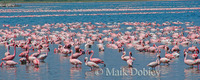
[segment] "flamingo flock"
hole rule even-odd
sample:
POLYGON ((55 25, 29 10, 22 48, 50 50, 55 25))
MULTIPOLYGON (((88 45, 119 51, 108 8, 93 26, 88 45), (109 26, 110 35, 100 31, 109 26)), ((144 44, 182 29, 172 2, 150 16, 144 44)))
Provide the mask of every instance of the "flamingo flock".
POLYGON ((181 56, 184 56, 184 61, 186 65, 193 66, 199 66, 200 60, 198 56, 199 52, 198 46, 196 44, 200 44, 200 26, 194 26, 192 22, 179 22, 181 21, 174 22, 170 22, 166 21, 166 22, 160 24, 156 22, 138 22, 106 23, 98 22, 94 23, 90 22, 85 22, 63 23, 56 23, 40 25, 35 25, 29 26, 28 24, 24 25, 17 24, 14 26, 7 24, 3 24, 4 29, 0 29, 0 45, 4 46, 7 50, 0 66, 14 66, 19 63, 14 61, 15 56, 21 57, 19 61, 25 65, 32 65, 36 67, 39 67, 41 61, 45 61, 48 55, 54 55, 51 50, 49 46, 53 46, 57 47, 52 51, 56 54, 62 55, 64 57, 69 57, 69 65, 73 65, 76 67, 81 67, 84 62, 86 66, 91 67, 91 69, 100 68, 102 63, 106 67, 107 62, 100 58, 96 57, 94 58, 93 56, 107 50, 106 48, 111 49, 118 50, 121 55, 121 60, 126 62, 128 67, 134 67, 134 63, 138 57, 133 57, 133 54, 138 54, 131 51, 127 51, 126 49, 136 50, 134 51, 138 52, 143 52, 147 53, 152 54, 157 57, 156 61, 151 61, 146 65, 153 68, 154 70, 156 66, 163 64, 170 64, 173 59, 177 59, 181 56), (14 54, 10 53, 10 47, 14 47, 14 54), (93 48, 91 47, 97 47, 99 51, 90 50, 93 48), (178 47, 182 45, 185 49, 183 51, 178 47), (85 56, 83 61, 81 56, 85 56), (20 47, 23 51, 19 51, 20 47), (128 57, 125 53, 129 53, 128 57), (187 27, 181 27, 185 25, 187 27), (82 45, 85 48, 81 48, 82 45))

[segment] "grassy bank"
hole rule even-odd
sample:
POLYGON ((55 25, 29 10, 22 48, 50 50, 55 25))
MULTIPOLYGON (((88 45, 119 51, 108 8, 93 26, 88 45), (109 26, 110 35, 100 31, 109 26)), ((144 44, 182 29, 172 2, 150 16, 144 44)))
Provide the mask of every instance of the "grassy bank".
POLYGON ((55 3, 70 2, 109 2, 124 1, 173 1, 171 0, 0 0, 0 3, 51 3, 55 2, 55 3))

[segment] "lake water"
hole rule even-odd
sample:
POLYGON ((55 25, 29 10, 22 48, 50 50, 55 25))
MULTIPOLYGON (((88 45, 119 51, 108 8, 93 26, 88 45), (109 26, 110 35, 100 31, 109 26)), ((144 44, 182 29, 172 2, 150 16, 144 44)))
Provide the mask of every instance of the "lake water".
MULTIPOLYGON (((125 22, 156 22, 160 24, 167 21, 172 22, 180 21, 181 22, 194 22, 193 25, 200 26, 200 1, 148 1, 144 2, 143 1, 139 2, 107 2, 73 3, 18 3, 23 6, 19 7, 0 8, 0 25, 7 24, 14 25, 18 24, 25 25, 23 24, 35 25, 43 25, 46 23, 60 23, 83 22, 89 22, 93 23, 98 22, 114 24, 125 22)), ((82 68, 76 68, 69 63, 69 57, 64 57, 53 53, 53 49, 58 47, 58 45, 50 45, 50 50, 48 57, 44 60, 46 61, 41 63, 38 69, 33 66, 27 65, 16 65, 16 67, 2 67, 0 70, 0 79, 3 80, 7 79, 10 80, 60 80, 82 80, 86 79, 91 80, 95 79, 102 80, 109 80, 111 79, 116 80, 127 79, 134 80, 132 79, 141 80, 146 80, 144 79, 153 80, 166 80, 170 79, 177 80, 191 80, 200 80, 200 71, 195 68, 191 68, 184 63, 183 49, 187 48, 193 44, 191 44, 186 47, 180 46, 180 57, 175 59, 167 66, 158 66, 156 69, 157 73, 154 72, 146 65, 151 62, 156 60, 156 55, 147 53, 141 53, 137 51, 133 48, 127 49, 125 48, 126 52, 132 51, 133 55, 136 59, 133 64, 132 73, 130 69, 132 68, 127 68, 127 63, 121 59, 122 53, 119 53, 118 50, 106 48, 105 49, 104 53, 98 53, 98 49, 96 46, 97 43, 95 43, 90 50, 94 50, 95 53, 93 57, 97 57, 101 59, 106 63, 106 67, 96 70, 91 71, 89 67, 82 64, 82 68), (119 74, 117 73, 119 70, 119 74), (125 71, 128 70, 129 72, 125 71)), ((1 53, 0 58, 3 58, 6 51, 5 46, 0 46, 1 53)), ((85 54, 78 59, 84 63, 85 54)), ((124 27, 125 25, 120 26, 122 32, 127 31, 124 27)), ((20 57, 16 56, 14 61, 19 62, 20 57)), ((17 53, 21 53, 23 51, 19 48, 17 48, 17 53)), ((53 31, 60 31, 61 29, 50 30, 53 31)), ((11 46, 11 53, 13 53, 13 49, 11 46)), ((199 48, 199 44, 194 44, 195 45, 199 48)), ((185 27, 185 25, 181 25, 179 26, 185 27)), ((84 49, 84 45, 80 47, 84 49)), ((5 29, 2 26, 0 29, 5 29)), ((30 26, 25 28, 31 28, 30 26)), ((74 32, 78 32, 75 29, 74 32)), ((174 46, 170 46, 171 49, 174 46)))

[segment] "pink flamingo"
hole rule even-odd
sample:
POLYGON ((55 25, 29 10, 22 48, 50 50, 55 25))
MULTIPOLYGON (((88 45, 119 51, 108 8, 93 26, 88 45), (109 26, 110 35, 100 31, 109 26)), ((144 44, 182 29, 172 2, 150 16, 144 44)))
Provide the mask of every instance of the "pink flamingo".
POLYGON ((21 57, 23 58, 19 58, 21 59, 19 60, 21 63, 22 64, 26 64, 27 61, 25 57, 21 57))
POLYGON ((14 45, 14 54, 13 55, 9 55, 1 59, 6 61, 9 60, 13 60, 15 58, 16 52, 16 45, 14 45))
POLYGON ((27 50, 19 54, 19 57, 27 57, 25 56, 29 53, 29 49, 27 48, 25 49, 27 50))
POLYGON ((160 64, 160 58, 158 54, 157 56, 157 60, 148 64, 147 66, 152 67, 152 69, 156 69, 154 68, 160 64))
POLYGON ((175 51, 179 52, 180 50, 178 44, 177 46, 177 42, 176 44, 172 49, 171 51, 173 51, 171 52, 175 51))
POLYGON ((169 59, 171 59, 176 58, 171 54, 167 53, 167 51, 165 51, 165 57, 169 59))
POLYGON ((38 49, 38 52, 31 54, 31 56, 38 57, 41 53, 40 49, 38 49))
POLYGON ((131 55, 133 54, 129 55, 129 59, 127 61, 128 66, 131 67, 132 67, 133 64, 133 60, 131 56, 133 56, 131 55))
POLYGON ((195 51, 197 47, 192 45, 192 47, 190 47, 189 46, 188 51, 191 51, 193 54, 194 52, 195 51))
POLYGON ((100 68, 98 67, 100 66, 95 63, 91 61, 88 61, 88 57, 85 57, 85 61, 84 59, 85 63, 85 65, 86 65, 92 68, 90 69, 92 70, 94 68, 100 68))
POLYGON ((33 56, 29 56, 29 52, 26 56, 26 60, 29 61, 27 62, 32 64, 34 59, 35 59, 37 58, 33 56))
POLYGON ((157 50, 156 49, 157 47, 154 43, 153 47, 149 47, 148 50, 150 52, 155 52, 156 54, 157 50))
POLYGON ((40 61, 44 61, 44 58, 45 60, 48 55, 48 52, 45 53, 47 54, 42 54, 38 56, 38 58, 40 61))
POLYGON ((73 59, 72 57, 73 55, 73 51, 71 50, 70 62, 71 64, 76 66, 77 68, 77 65, 81 65, 83 63, 81 61, 77 59, 73 59))
POLYGON ((134 61, 136 59, 134 58, 133 57, 132 58, 131 55, 132 56, 132 52, 129 52, 129 56, 125 56, 126 54, 126 52, 123 52, 123 55, 121 57, 122 60, 126 61, 130 59, 130 58, 131 57, 131 59, 134 61))
POLYGON ((40 63, 39 59, 37 58, 33 60, 33 65, 34 63, 35 67, 38 67, 40 63))
POLYGON ((160 63, 164 63, 165 64, 166 62, 169 66, 169 63, 171 60, 165 57, 161 58, 160 55, 161 52, 159 48, 159 55, 158 56, 160 60, 160 63))
POLYGON ((3 61, 0 65, 1 68, 2 66, 3 65, 14 66, 18 64, 18 63, 12 60, 8 60, 4 63, 3 61))
POLYGON ((80 49, 78 53, 77 51, 74 55, 73 53, 72 58, 75 59, 76 59, 85 53, 82 52, 82 49, 80 49))
POLYGON ((104 64, 104 61, 98 58, 92 58, 93 54, 94 55, 94 51, 92 50, 90 51, 92 54, 90 57, 90 61, 91 61, 97 64, 101 63, 105 65, 103 66, 106 66, 106 64, 104 64))
POLYGON ((10 55, 9 48, 10 50, 10 46, 8 44, 7 46, 7 52, 5 53, 5 57, 6 56, 10 55))
POLYGON ((186 50, 184 53, 184 63, 190 66, 196 65, 196 62, 195 61, 190 59, 186 59, 188 54, 186 50))

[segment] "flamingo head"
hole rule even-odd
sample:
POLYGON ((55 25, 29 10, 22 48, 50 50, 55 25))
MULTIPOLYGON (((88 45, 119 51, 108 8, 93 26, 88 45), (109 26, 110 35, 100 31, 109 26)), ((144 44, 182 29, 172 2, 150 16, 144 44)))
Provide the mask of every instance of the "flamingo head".
POLYGON ((129 55, 132 56, 132 52, 129 52, 129 55))
POLYGON ((124 55, 127 53, 124 51, 123 54, 124 55))
POLYGON ((21 54, 20 52, 19 57, 22 57, 22 53, 21 54))
POLYGON ((160 54, 161 52, 160 48, 159 50, 158 50, 160 54))
POLYGON ((39 45, 38 49, 42 49, 44 47, 41 45, 39 45))
POLYGON ((186 49, 184 49, 184 52, 186 52, 186 49))
POLYGON ((153 44, 153 47, 155 47, 155 44, 153 44))
POLYGON ((186 54, 184 51, 184 56, 185 58, 186 54))
POLYGON ((84 61, 85 63, 88 59, 88 57, 85 57, 84 61))
POLYGON ((92 51, 91 49, 90 53, 94 53, 93 49, 92 51))
POLYGON ((122 51, 124 51, 124 48, 122 48, 122 51))
POLYGON ((82 49, 80 49, 80 52, 83 54, 85 54, 85 51, 82 49))
POLYGON ((0 65, 1 68, 2 66, 4 62, 3 61, 0 65))

